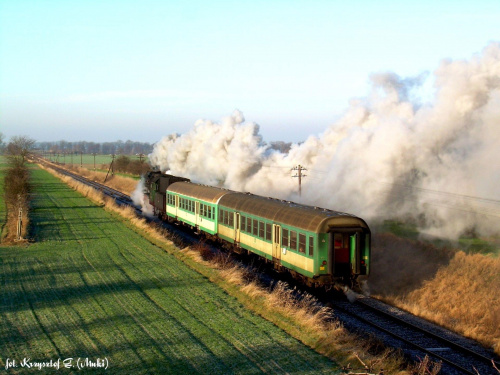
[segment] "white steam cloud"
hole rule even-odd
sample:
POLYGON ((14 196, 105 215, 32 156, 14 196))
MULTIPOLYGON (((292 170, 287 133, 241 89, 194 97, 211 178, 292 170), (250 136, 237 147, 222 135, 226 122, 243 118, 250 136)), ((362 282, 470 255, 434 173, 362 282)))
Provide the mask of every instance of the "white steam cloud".
POLYGON ((142 210, 142 215, 150 217, 154 216, 154 209, 153 207, 145 198, 144 192, 145 184, 144 178, 141 178, 135 190, 131 193, 131 198, 135 205, 140 206, 142 210))
POLYGON ((500 43, 492 43, 468 61, 443 61, 435 72, 435 96, 432 103, 423 105, 414 100, 414 92, 424 83, 422 78, 404 79, 392 73, 374 74, 370 77, 372 88, 367 98, 352 100, 343 117, 318 136, 310 136, 303 144, 294 144, 287 154, 270 149, 263 141, 257 124, 245 121, 241 112, 237 111, 219 123, 203 120, 197 121, 190 132, 181 136, 171 135, 158 142, 149 158, 152 165, 198 182, 290 200, 352 213, 369 220, 379 218, 411 218, 424 230, 442 236, 454 237, 472 228, 482 234, 498 232, 500 221, 500 98, 500 43), (307 176, 302 181, 302 197, 297 196, 297 179, 291 178, 290 169, 299 164, 307 168, 307 176))

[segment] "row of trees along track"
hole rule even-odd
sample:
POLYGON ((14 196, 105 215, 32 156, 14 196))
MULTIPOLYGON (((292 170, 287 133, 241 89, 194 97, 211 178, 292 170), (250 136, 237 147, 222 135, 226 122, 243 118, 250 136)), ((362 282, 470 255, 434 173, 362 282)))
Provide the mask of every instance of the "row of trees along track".
POLYGON ((5 228, 2 228, 2 243, 10 244, 22 241, 25 236, 28 222, 29 194, 30 190, 29 179, 29 170, 26 164, 28 158, 35 141, 29 137, 23 136, 17 136, 12 138, 5 148, 4 153, 7 158, 8 166, 4 179, 4 197, 7 213, 7 219, 5 224, 5 228))
MULTIPOLYGON (((441 373, 448 374, 480 374, 499 373, 497 369, 499 365, 498 358, 492 353, 483 349, 467 340, 450 333, 445 330, 427 323, 418 318, 412 316, 408 318, 415 323, 410 324, 399 317, 402 312, 384 304, 366 297, 359 298, 355 304, 330 299, 321 292, 317 301, 326 305, 332 305, 337 317, 347 326, 355 330, 364 330, 379 338, 389 346, 400 347, 407 357, 417 361, 427 355, 431 360, 442 363, 441 373), (351 315, 357 322, 353 324, 352 317, 344 321, 342 315, 351 315), (377 310, 378 318, 367 317, 374 314, 377 310), (384 338, 388 334, 394 337, 388 340, 384 338), (383 306, 376 309, 374 305, 383 306), (367 329, 368 325, 374 329, 367 329), (468 344, 474 348, 467 348, 468 344), (447 340, 446 336, 453 337, 447 340), (439 335, 434 331, 440 331, 439 335), (402 329, 406 333, 401 333, 402 329), (382 319, 383 314, 386 318, 382 319)), ((105 186, 86 179, 54 165, 49 165, 60 173, 70 176, 83 183, 91 185, 105 194, 112 197, 121 205, 133 205, 129 197, 105 186)), ((267 279, 267 283, 274 283, 265 275, 261 275, 259 279, 267 279)), ((169 230, 176 230, 171 226, 166 224, 169 230)), ((135 207, 137 213, 140 214, 140 209, 135 207)), ((192 237, 189 242, 197 242, 192 237)), ((37 161, 43 163, 42 158, 37 161)), ((181 236, 187 236, 184 232, 181 236)))

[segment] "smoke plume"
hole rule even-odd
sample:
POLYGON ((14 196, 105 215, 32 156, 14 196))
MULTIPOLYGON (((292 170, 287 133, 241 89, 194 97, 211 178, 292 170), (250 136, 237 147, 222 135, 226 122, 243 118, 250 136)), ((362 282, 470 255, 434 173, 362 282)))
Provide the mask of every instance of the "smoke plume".
POLYGON ((170 135, 158 142, 149 158, 152 165, 198 182, 290 200, 352 213, 366 219, 401 218, 413 220, 422 230, 443 236, 455 237, 470 229, 482 234, 498 232, 500 217, 500 164, 497 156, 500 146, 500 43, 493 43, 467 61, 443 60, 434 73, 434 95, 432 103, 420 103, 415 94, 425 81, 425 76, 405 79, 393 73, 378 73, 370 76, 371 88, 366 98, 352 99, 342 117, 318 136, 311 135, 302 144, 294 144, 286 155, 271 149, 263 141, 257 124, 246 121, 239 110, 219 123, 199 119, 191 131, 182 135, 170 135), (302 181, 302 197, 297 196, 297 179, 291 177, 291 168, 299 164, 307 168, 307 176, 302 181))
POLYGON ((142 211, 142 214, 145 216, 150 217, 154 216, 153 210, 153 206, 146 200, 144 194, 145 182, 144 178, 141 178, 135 190, 131 193, 131 198, 135 205, 141 207, 142 211))

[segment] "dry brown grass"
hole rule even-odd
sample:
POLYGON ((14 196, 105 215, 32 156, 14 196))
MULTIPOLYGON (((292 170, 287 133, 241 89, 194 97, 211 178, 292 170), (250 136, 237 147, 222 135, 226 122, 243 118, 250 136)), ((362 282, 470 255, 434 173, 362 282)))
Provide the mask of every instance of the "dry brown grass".
POLYGON ((374 272, 370 280, 370 287, 375 296, 417 315, 478 341, 500 354, 500 300, 497 295, 500 288, 500 259, 479 254, 469 255, 461 251, 453 251, 438 249, 428 244, 403 239, 390 235, 382 235, 375 238, 372 265, 374 272))
POLYGON ((422 286, 402 298, 397 299, 396 302, 409 311, 474 339, 494 349, 496 353, 500 355, 500 300, 498 296, 500 289, 500 259, 487 257, 479 254, 469 255, 462 252, 458 252, 448 266, 441 268, 434 278, 426 281, 422 286))
POLYGON ((107 173, 98 171, 94 172, 89 170, 85 168, 81 168, 78 166, 76 166, 65 168, 93 181, 98 182, 112 188, 117 190, 125 194, 130 195, 135 189, 139 181, 132 178, 115 175, 113 176, 109 175, 105 183, 104 182, 107 173))
POLYGON ((7 208, 7 213, 5 226, 2 235, 1 241, 2 245, 10 246, 27 242, 27 229, 29 225, 28 204, 26 203, 22 203, 23 208, 22 215, 22 228, 21 235, 22 239, 18 241, 16 238, 17 236, 17 229, 19 214, 19 209, 18 205, 6 204, 7 208))

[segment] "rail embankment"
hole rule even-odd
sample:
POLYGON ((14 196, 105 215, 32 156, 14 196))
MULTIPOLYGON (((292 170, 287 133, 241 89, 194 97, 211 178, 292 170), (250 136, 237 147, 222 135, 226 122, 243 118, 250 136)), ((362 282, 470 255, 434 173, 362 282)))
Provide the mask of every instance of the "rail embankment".
POLYGON ((372 274, 369 283, 373 296, 472 339, 476 340, 500 355, 500 301, 497 294, 500 289, 500 258, 495 254, 468 254, 461 250, 441 248, 425 242, 401 238, 390 234, 374 235, 372 274))

